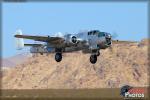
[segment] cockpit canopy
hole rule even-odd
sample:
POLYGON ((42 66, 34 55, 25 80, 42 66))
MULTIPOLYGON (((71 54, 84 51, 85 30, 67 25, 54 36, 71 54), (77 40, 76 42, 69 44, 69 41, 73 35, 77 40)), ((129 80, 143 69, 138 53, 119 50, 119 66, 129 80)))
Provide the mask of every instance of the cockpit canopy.
POLYGON ((98 35, 100 31, 98 30, 91 30, 93 31, 89 31, 88 34, 89 35, 98 35))
POLYGON ((105 36, 105 32, 101 32, 98 30, 91 30, 93 31, 89 31, 88 34, 89 35, 97 35, 99 37, 104 37, 105 36))
POLYGON ((99 32, 98 37, 104 37, 105 36, 105 32, 99 32))

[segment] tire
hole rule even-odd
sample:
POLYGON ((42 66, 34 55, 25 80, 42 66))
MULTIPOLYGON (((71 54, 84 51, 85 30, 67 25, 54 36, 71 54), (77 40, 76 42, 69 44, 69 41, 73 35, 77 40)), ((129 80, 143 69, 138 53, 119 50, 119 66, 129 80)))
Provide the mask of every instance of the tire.
POLYGON ((58 63, 59 62, 62 60, 62 54, 60 53, 56 53, 55 55, 55 59, 58 63))
POLYGON ((97 55, 91 55, 90 57, 90 61, 93 65, 94 64, 97 62, 97 55))

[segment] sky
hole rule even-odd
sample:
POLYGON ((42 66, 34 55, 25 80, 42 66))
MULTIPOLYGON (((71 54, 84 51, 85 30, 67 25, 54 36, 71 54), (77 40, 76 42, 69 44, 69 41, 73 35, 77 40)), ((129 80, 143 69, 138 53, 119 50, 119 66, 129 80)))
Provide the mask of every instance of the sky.
MULTIPOLYGON (((14 34, 17 29, 21 29, 23 33, 23 34, 34 35, 53 35, 58 32, 66 33, 77 33, 83 30, 89 30, 98 29, 98 30, 111 33, 111 34, 116 33, 118 34, 117 39, 122 40, 126 40, 139 41, 144 38, 148 38, 148 7, 147 9, 148 5, 146 2, 44 2, 46 3, 38 2, 31 2, 27 3, 2 3, 2 58, 5 58, 10 57, 22 52, 27 52, 28 48, 24 50, 20 51, 16 50, 14 34)), ((34 43, 34 41, 25 40, 25 43, 34 43)))

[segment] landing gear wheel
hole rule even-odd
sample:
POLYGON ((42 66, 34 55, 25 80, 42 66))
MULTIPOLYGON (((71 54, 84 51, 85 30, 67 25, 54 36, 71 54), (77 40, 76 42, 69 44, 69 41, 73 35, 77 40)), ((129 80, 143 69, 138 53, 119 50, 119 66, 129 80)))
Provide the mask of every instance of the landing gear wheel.
POLYGON ((94 64, 97 62, 97 55, 91 55, 90 57, 90 61, 93 65, 94 64))
POLYGON ((56 53, 55 55, 55 59, 58 63, 59 62, 62 60, 62 54, 60 53, 56 53))

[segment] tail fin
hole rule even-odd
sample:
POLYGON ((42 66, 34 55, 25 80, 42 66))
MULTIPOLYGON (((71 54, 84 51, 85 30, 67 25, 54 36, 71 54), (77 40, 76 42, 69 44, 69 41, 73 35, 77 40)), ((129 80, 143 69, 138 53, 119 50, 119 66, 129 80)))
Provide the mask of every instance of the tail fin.
MULTIPOLYGON (((24 41, 23 38, 16 38, 15 43, 16 41, 16 49, 19 50, 23 49, 24 45, 24 41)), ((15 35, 22 35, 22 31, 21 30, 17 30, 15 33, 15 35)))

